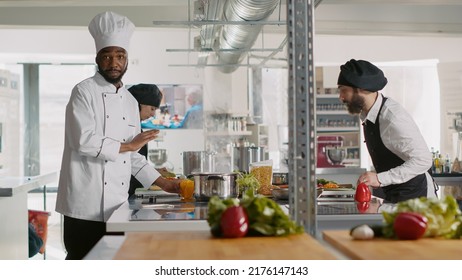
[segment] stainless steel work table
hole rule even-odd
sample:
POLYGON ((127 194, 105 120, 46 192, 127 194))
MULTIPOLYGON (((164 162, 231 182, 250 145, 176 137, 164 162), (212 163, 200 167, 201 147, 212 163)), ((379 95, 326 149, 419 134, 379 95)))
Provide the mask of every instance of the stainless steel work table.
MULTIPOLYGON (((207 203, 203 202, 181 203, 178 197, 165 197, 157 198, 156 203, 143 202, 143 199, 131 199, 120 206, 113 214, 107 222, 107 231, 113 232, 154 231, 179 231, 183 230, 194 231, 210 230, 206 220, 207 218, 207 203)), ((361 213, 354 202, 319 202, 317 209, 317 232, 320 234, 323 230, 330 229, 347 229, 353 226, 363 223, 382 223, 382 214, 379 213, 380 201, 374 198, 368 209, 361 213)), ((283 201, 279 203, 284 211, 288 212, 288 203, 283 201)))

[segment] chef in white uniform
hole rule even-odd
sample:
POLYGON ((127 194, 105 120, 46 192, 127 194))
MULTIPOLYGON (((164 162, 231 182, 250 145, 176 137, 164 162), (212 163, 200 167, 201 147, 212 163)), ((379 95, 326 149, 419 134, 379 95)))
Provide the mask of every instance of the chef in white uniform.
POLYGON ((179 182, 164 179, 137 151, 148 142, 156 138, 158 131, 154 130, 141 132, 138 105, 136 100, 123 85, 121 80, 127 69, 129 42, 135 28, 134 24, 127 18, 112 12, 104 12, 96 16, 90 23, 88 28, 95 41, 98 72, 93 76, 79 83, 73 88, 69 102, 66 108, 65 133, 65 142, 57 198, 56 211, 64 215, 64 243, 68 254, 66 259, 82 259, 106 232, 106 222, 110 216, 127 199, 131 174, 146 188, 154 183, 167 192, 179 193, 179 182))

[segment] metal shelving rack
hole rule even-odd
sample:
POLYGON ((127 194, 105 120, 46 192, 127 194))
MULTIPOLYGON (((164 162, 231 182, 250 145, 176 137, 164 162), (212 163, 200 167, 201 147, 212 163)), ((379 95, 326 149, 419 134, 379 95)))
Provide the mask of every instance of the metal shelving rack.
POLYGON ((288 92, 289 130, 289 156, 290 184, 289 188, 290 194, 290 215, 296 222, 304 227, 307 233, 316 236, 316 214, 317 210, 316 203, 315 166, 315 92, 315 71, 313 57, 314 19, 314 7, 321 1, 305 0, 287 0, 287 19, 289 86, 288 92))

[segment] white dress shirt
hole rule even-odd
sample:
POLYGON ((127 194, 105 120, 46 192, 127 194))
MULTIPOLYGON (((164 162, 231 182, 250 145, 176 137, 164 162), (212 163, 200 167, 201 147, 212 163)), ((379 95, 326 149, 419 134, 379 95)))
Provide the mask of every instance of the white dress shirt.
MULTIPOLYGON (((387 171, 376 174, 382 186, 403 183, 421 174, 426 173, 428 187, 433 193, 433 181, 427 171, 431 168, 432 162, 432 155, 419 129, 411 116, 399 103, 389 98, 388 97, 380 112, 379 118, 380 134, 383 144, 392 152, 403 160, 403 164, 387 171)), ((367 115, 361 114, 360 117, 364 123, 367 119, 374 124, 376 120, 382 103, 383 97, 381 93, 378 93, 377 99, 367 115)))
POLYGON ((132 95, 123 86, 117 90, 115 86, 108 82, 97 72, 93 77, 86 79, 75 86, 66 109, 65 132, 65 141, 57 196, 56 211, 64 215, 80 219, 96 221, 107 221, 112 213, 123 203, 127 200, 130 178, 132 173, 144 187, 149 187, 160 175, 153 167, 149 166, 145 158, 136 152, 119 153, 121 143, 129 142, 141 131, 138 104, 132 95))

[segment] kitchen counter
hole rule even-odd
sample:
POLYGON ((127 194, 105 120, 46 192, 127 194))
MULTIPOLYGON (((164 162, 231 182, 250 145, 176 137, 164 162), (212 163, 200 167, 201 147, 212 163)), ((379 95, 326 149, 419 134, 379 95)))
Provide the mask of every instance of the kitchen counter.
POLYGON ((105 236, 84 259, 154 260, 243 260, 297 260, 329 260, 336 259, 334 255, 314 238, 305 233, 279 237, 249 237, 232 239, 228 238, 213 238, 209 231, 189 231, 185 232, 157 232, 127 233, 125 237, 105 236), (100 249, 106 247, 105 251, 100 249), (112 245, 112 249, 107 247, 112 245))
POLYGON ((28 177, 2 177, 0 180, 0 197, 11 197, 25 193, 43 186, 47 184, 52 182, 56 182, 58 175, 57 173, 50 173, 50 174, 28 177))
POLYGON ((2 222, 0 229, 0 239, 1 246, 0 255, 0 259, 28 259, 28 214, 27 195, 29 191, 39 188, 56 181, 58 177, 58 173, 51 173, 49 174, 31 177, 4 177, 0 179, 0 219, 2 222))
MULTIPOLYGON (((125 232, 125 236, 104 236, 84 259, 113 259, 126 242, 131 242, 132 234, 143 232, 143 237, 147 243, 158 234, 170 236, 186 232, 190 235, 198 234, 202 239, 206 236, 210 237, 210 231, 207 221, 207 202, 182 203, 177 196, 161 192, 142 192, 148 195, 130 199, 119 207, 110 218, 107 223, 107 231, 112 232, 125 232)), ((379 209, 384 206, 378 199, 373 198, 369 207, 361 213, 354 202, 334 202, 324 201, 318 203, 317 212, 317 233, 316 239, 323 243, 321 233, 325 230, 347 229, 360 224, 377 224, 382 223, 382 215, 379 209)), ((288 202, 281 201, 280 206, 288 214, 288 202)), ((182 255, 177 257, 182 258, 187 256, 182 255)), ((142 256, 146 258, 153 256, 142 256)))
POLYGON ((323 239, 331 246, 347 256, 349 258, 359 260, 462 260, 462 240, 451 240, 431 238, 424 238, 417 240, 395 240, 376 238, 369 240, 356 240, 352 239, 347 230, 337 230, 333 231, 323 231, 323 239))
POLYGON ((462 173, 450 173, 446 174, 434 174, 432 175, 435 181, 438 185, 445 186, 462 186, 462 173))
MULTIPOLYGON (((131 199, 120 206, 109 219, 107 223, 107 231, 112 232, 180 231, 208 231, 209 227, 206 220, 207 216, 207 203, 202 202, 186 203, 180 202, 179 197, 171 196, 159 191, 155 202, 146 198, 131 199)), ((318 237, 321 238, 321 231, 331 229, 348 229, 359 224, 368 223, 373 224, 382 223, 382 215, 379 209, 382 205, 378 199, 373 198, 367 210, 359 211, 355 202, 319 202, 317 209, 317 227, 318 237)), ((288 201, 283 201, 279 203, 284 211, 288 214, 288 201)), ((155 192, 151 192, 152 196, 157 194, 155 192)))

